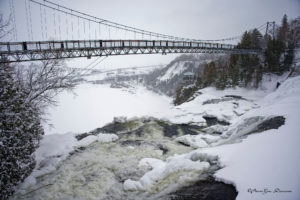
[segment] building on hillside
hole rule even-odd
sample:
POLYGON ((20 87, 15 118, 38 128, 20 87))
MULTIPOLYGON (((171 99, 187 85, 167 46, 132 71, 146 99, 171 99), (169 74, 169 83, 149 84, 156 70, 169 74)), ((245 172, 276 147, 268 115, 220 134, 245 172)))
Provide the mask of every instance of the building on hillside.
POLYGON ((185 85, 193 84, 195 80, 195 76, 193 72, 186 72, 182 75, 185 75, 183 77, 183 81, 185 85))

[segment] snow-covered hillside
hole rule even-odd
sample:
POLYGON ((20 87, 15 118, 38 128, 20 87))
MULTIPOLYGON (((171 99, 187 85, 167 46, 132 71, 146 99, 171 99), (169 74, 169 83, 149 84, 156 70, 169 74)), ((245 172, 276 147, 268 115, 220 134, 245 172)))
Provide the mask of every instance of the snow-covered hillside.
POLYGON ((95 83, 110 83, 113 81, 118 81, 118 79, 126 79, 130 80, 134 79, 137 80, 137 77, 141 77, 154 71, 154 70, 161 69, 165 66, 163 65, 155 65, 151 66, 142 66, 138 67, 122 68, 111 68, 103 67, 103 69, 91 70, 84 70, 80 73, 84 75, 82 78, 82 81, 90 82, 95 83))
POLYGON ((158 69, 144 76, 145 81, 145 85, 150 89, 156 92, 162 93, 169 96, 173 96, 175 93, 178 86, 182 84, 184 73, 188 72, 196 75, 200 72, 201 74, 206 64, 211 61, 211 57, 207 56, 208 57, 203 57, 195 55, 183 55, 178 57, 171 62, 165 67, 161 69, 158 69))
POLYGON ((187 64, 194 64, 193 62, 185 61, 187 62, 180 61, 178 62, 177 62, 170 66, 164 74, 159 77, 158 78, 159 81, 170 81, 173 77, 177 75, 177 76, 183 73, 183 71, 185 71, 187 67, 187 64))
MULTIPOLYGON (((300 77, 294 77, 286 81, 275 91, 256 101, 257 108, 251 109, 241 116, 232 121, 232 125, 229 126, 227 131, 223 132, 222 136, 230 135, 231 136, 219 139, 215 147, 200 149, 190 153, 204 153, 211 155, 218 156, 224 168, 218 171, 215 175, 217 179, 234 184, 239 192, 237 199, 243 200, 252 199, 258 200, 259 199, 265 200, 270 199, 282 199, 291 200, 298 199, 300 195, 300 174, 298 168, 300 161, 300 149, 299 142, 300 140, 299 129, 300 91, 300 77), (277 116, 281 116, 285 117, 285 124, 278 129, 273 129, 249 136, 241 141, 241 135, 246 128, 252 125, 246 123, 247 119, 252 119, 259 116, 262 119, 277 116)), ((188 107, 196 102, 196 98, 194 102, 188 103, 183 107, 188 107)), ((194 143, 201 142, 201 137, 198 142, 195 136, 194 143)), ((252 95, 249 91, 248 95, 252 95)), ((259 96, 255 95, 256 99, 259 96)))
MULTIPOLYGON (((300 152, 298 128, 300 121, 298 116, 300 105, 300 76, 287 79, 283 76, 276 80, 283 82, 277 90, 274 77, 264 78, 264 90, 250 90, 239 88, 220 91, 213 88, 206 88, 199 91, 193 100, 178 106, 172 106, 168 97, 156 95, 141 88, 121 89, 112 89, 106 86, 97 86, 84 85, 79 87, 79 95, 72 104, 72 97, 53 111, 55 118, 59 115, 61 120, 73 119, 78 114, 82 115, 80 120, 75 120, 71 123, 62 122, 60 126, 66 126, 68 130, 76 133, 45 135, 37 152, 37 167, 30 177, 18 189, 15 198, 34 199, 80 199, 84 198, 95 199, 169 199, 174 192, 185 186, 192 186, 195 181, 205 179, 210 173, 218 180, 235 186, 238 192, 237 200, 277 199, 294 200, 300 196, 300 174, 298 168, 300 161, 300 152), (116 115, 121 115, 129 117, 138 116, 129 120, 124 117, 116 118, 113 123, 97 129, 110 121, 116 115), (84 131, 91 131, 81 135, 79 140, 75 139, 76 134, 84 131), (101 101, 107 95, 107 101, 101 101)), ((59 125, 59 122, 52 121, 54 125, 59 125)))

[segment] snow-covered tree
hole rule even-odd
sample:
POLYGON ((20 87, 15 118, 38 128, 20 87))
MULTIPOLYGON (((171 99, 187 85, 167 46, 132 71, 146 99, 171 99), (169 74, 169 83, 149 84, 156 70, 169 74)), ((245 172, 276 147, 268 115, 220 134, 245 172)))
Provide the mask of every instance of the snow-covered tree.
MULTIPOLYGON (((63 60, 48 60, 38 64, 32 64, 28 66, 0 64, 0 199, 6 200, 13 194, 16 185, 23 181, 32 171, 35 166, 34 152, 38 147, 41 137, 44 133, 43 129, 40 123, 45 106, 56 103, 53 97, 63 90, 68 89, 72 89, 74 85, 75 71, 65 67, 63 60)), ((10 33, 9 26, 9 20, 5 21, 0 13, 0 40, 10 33)))
POLYGON ((44 134, 43 129, 40 123, 40 119, 37 108, 30 103, 26 101, 26 93, 17 87, 13 78, 13 68, 6 64, 1 64, 0 67, 0 199, 8 199, 9 196, 13 194, 16 185, 22 181, 31 173, 35 166, 35 162, 33 153, 38 146, 42 135, 44 134))
POLYGON ((283 17, 281 26, 278 30, 277 37, 278 40, 282 42, 286 45, 287 41, 287 38, 289 30, 289 26, 288 21, 286 13, 283 17))

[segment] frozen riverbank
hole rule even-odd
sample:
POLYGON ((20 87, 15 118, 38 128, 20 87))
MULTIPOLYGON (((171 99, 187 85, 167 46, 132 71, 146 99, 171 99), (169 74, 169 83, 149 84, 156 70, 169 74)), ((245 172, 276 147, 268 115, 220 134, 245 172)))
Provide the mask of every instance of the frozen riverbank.
POLYGON ((297 168, 299 163, 300 151, 298 144, 297 126, 299 122, 297 115, 300 99, 300 77, 290 79, 281 85, 279 89, 267 95, 266 91, 250 91, 242 89, 218 91, 212 88, 203 89, 194 100, 176 107, 170 106, 170 101, 166 99, 163 109, 150 109, 135 115, 139 116, 146 115, 155 116, 159 119, 149 118, 134 118, 128 121, 123 118, 116 119, 113 124, 109 124, 101 128, 91 129, 76 139, 75 134, 53 135, 46 136, 37 152, 38 166, 34 172, 19 189, 15 198, 40 199, 106 199, 113 198, 117 199, 162 198, 170 198, 170 194, 178 194, 184 187, 197 188, 201 183, 197 182, 212 176, 221 181, 233 184, 238 190, 238 199, 295 199, 299 194, 299 174, 297 168), (263 187, 275 192, 264 195, 259 192, 263 187), (214 119, 209 125, 206 119, 214 119), (48 151, 52 148, 56 151, 48 151))

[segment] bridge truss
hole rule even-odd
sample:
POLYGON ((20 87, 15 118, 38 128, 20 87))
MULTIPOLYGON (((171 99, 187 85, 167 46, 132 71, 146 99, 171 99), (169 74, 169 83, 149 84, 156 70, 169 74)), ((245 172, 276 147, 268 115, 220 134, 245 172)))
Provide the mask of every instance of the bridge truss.
POLYGON ((6 63, 17 62, 32 61, 69 58, 85 57, 90 58, 96 56, 100 57, 103 56, 124 55, 139 54, 163 54, 163 55, 171 53, 211 53, 256 54, 262 54, 262 49, 242 49, 237 46, 238 45, 202 42, 159 40, 67 40, 65 41, 48 41, 26 42, 12 42, 0 43, 0 63, 6 63))

